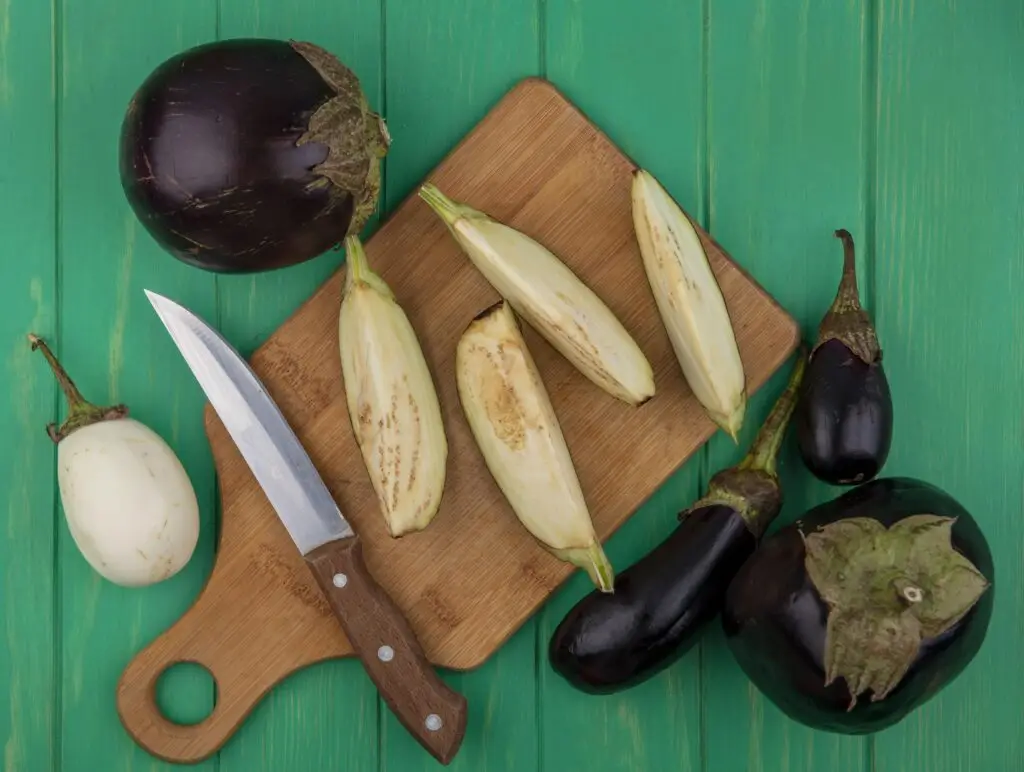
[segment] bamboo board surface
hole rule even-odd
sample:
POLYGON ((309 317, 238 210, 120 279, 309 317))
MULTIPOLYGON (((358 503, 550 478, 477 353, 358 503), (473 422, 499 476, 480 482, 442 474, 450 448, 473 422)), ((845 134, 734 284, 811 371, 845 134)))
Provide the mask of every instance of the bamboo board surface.
MULTIPOLYGON (((427 530, 395 540, 388 536, 352 434, 344 398, 337 344, 337 324, 343 269, 337 272, 252 355, 251 362, 309 452, 341 509, 363 539, 366 565, 406 615, 433 664, 462 671, 480 666, 541 606, 573 569, 546 552, 519 523, 485 467, 459 407, 453 369, 456 340, 475 315, 498 299, 427 205, 413 193, 365 245, 370 263, 391 287, 417 331, 436 381, 449 440, 448 478, 440 511, 427 530)), ((646 281, 633 229, 629 196, 633 163, 548 82, 530 77, 515 87, 428 177, 447 194, 525 232, 553 250, 609 305, 636 339, 654 367, 657 395, 639 408, 620 403, 589 382, 524 323, 524 333, 557 412, 600 538, 605 541, 716 431, 683 379, 646 281)), ((223 516, 218 557, 206 587, 183 617, 136 656, 126 669, 119 688, 119 711, 131 734, 153 754, 173 760, 199 760, 218 748, 271 687, 300 668, 354 653, 304 563, 215 413, 207 406, 206 424, 219 476, 223 516), (220 695, 216 709, 206 721, 185 729, 165 722, 156 712, 149 687, 169 664, 180 661, 198 661, 214 675, 220 695)), ((735 328, 751 395, 783 364, 799 343, 795 321, 701 230, 735 328)))

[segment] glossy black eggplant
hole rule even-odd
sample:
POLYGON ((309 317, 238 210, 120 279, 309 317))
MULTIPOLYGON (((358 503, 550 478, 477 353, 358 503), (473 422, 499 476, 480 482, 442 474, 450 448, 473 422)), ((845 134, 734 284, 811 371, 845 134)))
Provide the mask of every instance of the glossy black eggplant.
POLYGON ((801 349, 787 385, 760 430, 745 458, 735 466, 718 472, 710 479, 707 494, 679 516, 681 522, 663 542, 620 574, 613 594, 592 591, 571 609, 554 632, 549 643, 549 659, 555 671, 580 690, 592 693, 607 693, 627 688, 650 678, 681 657, 694 644, 707 623, 719 612, 726 588, 737 570, 752 555, 762 534, 781 508, 782 492, 776 470, 777 453, 792 413, 806 361, 801 349))
POLYGON ((813 728, 846 734, 864 734, 891 727, 947 686, 974 658, 986 637, 994 602, 994 569, 989 545, 974 518, 953 497, 934 485, 911 478, 878 478, 818 506, 763 541, 729 586, 721 618, 726 640, 740 667, 767 698, 793 719, 813 728))
POLYGON ((356 76, 332 54, 313 44, 270 39, 231 39, 198 46, 177 54, 158 66, 134 93, 122 122, 120 145, 120 179, 129 204, 150 235, 169 253, 192 265, 212 271, 242 273, 271 270, 306 261, 341 243, 348 233, 358 233, 377 206, 379 195, 379 162, 391 143, 383 120, 369 108, 356 76))
POLYGON ((854 485, 871 480, 880 473, 888 457, 893 433, 893 407, 889 384, 882 363, 882 354, 874 328, 860 301, 856 276, 854 243, 851 234, 840 229, 835 235, 843 241, 844 263, 842 279, 834 302, 820 324, 818 337, 812 350, 799 402, 793 418, 794 432, 803 462, 817 478, 834 485, 854 485))

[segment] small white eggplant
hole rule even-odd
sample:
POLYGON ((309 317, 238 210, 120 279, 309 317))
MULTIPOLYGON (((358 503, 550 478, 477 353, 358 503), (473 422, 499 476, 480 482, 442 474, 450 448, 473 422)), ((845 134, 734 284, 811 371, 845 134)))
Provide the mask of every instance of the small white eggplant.
POLYGON ((632 186, 632 210, 636 235, 646 273, 661 318, 688 385, 711 419, 736 442, 744 419, 747 398, 745 375, 728 309, 697 232, 683 211, 649 172, 642 169, 635 171, 632 186))
POLYGON ((87 402, 42 339, 29 334, 32 350, 42 350, 68 401, 68 416, 62 425, 49 424, 46 431, 57 446, 57 475, 60 498, 71 536, 82 555, 95 571, 114 584, 135 588, 160 582, 178 573, 191 558, 199 537, 199 510, 196 494, 184 467, 169 445, 147 426, 131 418, 125 405, 102 407, 87 402))
POLYGON ((422 185, 419 195, 445 223, 474 266, 519 315, 594 384, 609 394, 633 406, 642 405, 656 394, 652 367, 640 347, 603 300, 564 263, 544 246, 521 232, 495 220, 477 210, 448 198, 432 183, 422 185))
POLYGON ((601 592, 614 592, 614 571, 595 532, 580 483, 549 396, 509 304, 503 300, 479 314, 462 334, 456 348, 456 376, 458 392, 467 421, 488 468, 521 523, 554 556, 584 569, 601 592))

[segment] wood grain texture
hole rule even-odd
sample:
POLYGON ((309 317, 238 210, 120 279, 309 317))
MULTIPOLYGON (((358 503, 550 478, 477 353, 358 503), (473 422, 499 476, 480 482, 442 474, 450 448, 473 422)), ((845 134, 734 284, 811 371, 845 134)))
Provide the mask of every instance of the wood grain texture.
MULTIPOLYGON (((704 123, 703 24, 701 4, 665 0, 637 5, 630 14, 623 14, 620 3, 567 0, 547 0, 546 57, 548 76, 637 163, 650 170, 700 224, 706 224, 706 198, 704 123)), ((590 769, 623 772, 702 770, 701 652, 700 645, 657 677, 635 688, 601 698, 580 693, 556 675, 546 657, 551 634, 571 606, 592 589, 585 577, 574 576, 556 593, 540 615, 541 628, 538 642, 542 747, 539 767, 548 770, 590 769)), ((703 449, 680 468, 609 541, 606 552, 620 572, 660 542, 678 524, 677 514, 699 497, 697 485, 703 461, 703 449)))
MULTIPOLYGON (((426 173, 450 151, 454 140, 468 132, 520 77, 540 74, 541 58, 542 10, 534 0, 406 0, 392 2, 385 9, 385 112, 393 142, 385 162, 383 211, 392 212, 414 189, 426 173)), ((469 732, 451 768, 463 772, 476 772, 481 769, 532 770, 537 764, 538 686, 534 678, 536 621, 531 618, 480 668, 465 672, 446 672, 441 675, 469 699, 469 732)), ((380 769, 407 772, 440 769, 434 760, 422 751, 386 712, 382 712, 380 769)))
MULTIPOLYGON (((180 49, 206 39, 214 32, 216 4, 209 0, 141 5, 130 0, 112 0, 99 4, 65 3, 61 9, 61 69, 55 74, 60 103, 60 345, 62 360, 88 399, 101 402, 126 402, 133 416, 164 437, 181 458, 193 482, 201 508, 201 542, 186 570, 162 584, 140 589, 121 588, 101 579, 78 553, 62 519, 59 530, 62 637, 62 664, 60 769, 64 772, 128 769, 166 769, 134 744, 118 723, 115 700, 117 678, 134 653, 187 609, 209 570, 213 544, 214 481, 210 451, 196 413, 202 409, 201 393, 145 298, 143 287, 176 297, 202 313, 214 313, 214 281, 169 257, 147 237, 128 207, 119 183, 117 145, 121 120, 132 93, 154 66, 180 49)), ((209 710, 214 698, 212 684, 200 673, 177 679, 172 715, 189 716, 209 710)))
MULTIPOLYGON (((367 566, 409 621, 432 663, 459 670, 478 667, 531 616, 573 568, 549 554, 522 528, 487 472, 460 410, 452 371, 455 342, 470 320, 498 297, 463 255, 440 219, 417 197, 410 197, 365 246, 369 262, 389 285, 417 329, 428 364, 435 373, 450 450, 445 496, 429 529, 398 539, 389 538, 349 426, 333 340, 340 298, 341 270, 253 355, 252 364, 310 454, 339 505, 362 538, 367 566), (421 258, 414 266, 405 261, 414 248, 421 258)), ((429 177, 439 188, 548 244, 617 314, 652 361, 658 393, 641 408, 631 407, 599 391, 527 327, 523 334, 550 391, 600 538, 607 539, 673 471, 705 442, 715 428, 686 386, 646 285, 628 204, 632 165, 549 84, 532 78, 518 85, 429 177), (625 467, 634 471, 628 485, 617 471, 625 467)), ((243 717, 247 704, 297 666, 352 652, 287 534, 213 410, 207 408, 207 427, 221 483, 223 516, 220 552, 209 582, 185 618, 135 658, 122 679, 119 709, 124 717, 146 707, 135 678, 173 657, 196 658, 213 672, 226 699, 210 719, 219 743, 227 726, 243 717)), ((733 320, 751 394, 786 360, 796 345, 795 323, 709 240, 704 241, 733 320)))
MULTIPOLYGON (((374 769, 378 766, 378 694, 357 659, 314 665, 291 676, 265 697, 248 718, 236 741, 224 748, 218 755, 221 772, 277 772, 281 770, 374 769)), ((354 71, 372 107, 379 110, 384 108, 382 3, 378 0, 297 0, 287 3, 276 0, 219 0, 219 34, 221 38, 256 36, 307 40, 329 49, 354 71)), ((343 261, 343 252, 331 251, 307 263, 282 271, 244 276, 218 276, 218 319, 221 329, 245 356, 253 352, 343 261)), ((366 230, 374 229, 375 217, 366 230)))
POLYGON ((1024 226, 1024 48, 1024 5, 1003 0, 987 4, 982 13, 966 4, 881 1, 878 28, 879 70, 876 305, 879 336, 893 389, 895 428, 887 474, 912 474, 941 486, 973 513, 991 544, 996 572, 995 608, 986 643, 967 671, 929 703, 875 740, 877 772, 1024 769, 1024 744, 1017 705, 1024 685, 1024 671, 1017 665, 1024 624, 1024 520, 1024 226))
POLYGON ((0 231, 5 237, 0 319, 0 439, 0 489, 4 499, 0 513, 0 695, 0 768, 6 772, 48 772, 54 769, 58 757, 60 676, 59 659, 53 655, 59 642, 54 565, 55 468, 53 447, 44 428, 54 417, 56 384, 40 355, 31 352, 25 335, 33 331, 53 338, 56 324, 55 195, 55 140, 56 106, 50 79, 55 53, 50 5, 0 2, 0 144, 4 157, 0 175, 0 231))
MULTIPOLYGON (((874 64, 869 55, 870 5, 862 2, 773 2, 739 3, 710 0, 708 69, 709 225, 712 233, 795 315, 806 340, 813 340, 819 322, 834 297, 841 272, 842 248, 832 232, 841 226, 850 230, 860 243, 865 241, 868 137, 864 135, 866 102, 874 64)), ((866 740, 811 731, 788 719, 746 679, 725 647, 719 623, 708 634, 705 663, 707 734, 707 769, 804 772, 868 772, 869 750, 866 740)), ((791 431, 778 462, 785 504, 772 531, 797 517, 807 506, 833 496, 831 488, 816 482, 796 455, 791 431)), ((741 444, 749 443, 785 383, 786 373, 779 373, 751 404, 741 444)), ((715 437, 708 445, 708 475, 735 462, 743 451, 715 437)), ((870 285, 870 273, 863 270, 871 250, 863 244, 859 257, 865 284, 870 285)))

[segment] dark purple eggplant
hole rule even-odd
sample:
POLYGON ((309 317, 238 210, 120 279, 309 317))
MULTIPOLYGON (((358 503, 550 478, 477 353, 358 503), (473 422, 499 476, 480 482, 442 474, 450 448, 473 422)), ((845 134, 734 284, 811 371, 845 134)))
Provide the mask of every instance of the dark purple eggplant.
POLYGON ((223 273, 249 273, 280 268, 309 260, 340 244, 349 233, 357 235, 377 207, 379 196, 379 160, 387 154, 390 141, 383 119, 370 109, 357 77, 333 55, 314 44, 270 39, 233 39, 201 45, 173 56, 153 70, 133 96, 123 121, 120 142, 120 178, 128 203, 149 234, 168 252, 189 265, 223 273))
POLYGON ((844 243, 844 266, 841 282, 833 303, 820 324, 817 339, 811 351, 807 372, 793 421, 798 449, 804 463, 818 479, 834 485, 854 485, 873 479, 880 473, 888 457, 893 433, 893 407, 889 384, 882 363, 882 353, 874 327, 860 301, 856 274, 854 241, 846 230, 838 230, 835 235, 844 243))
POLYGON ((691 648, 708 622, 718 613, 730 580, 755 549, 759 540, 782 506, 782 490, 776 471, 777 453, 793 411, 806 360, 801 349, 786 388, 776 402, 745 457, 736 466, 717 472, 709 482, 707 493, 679 516, 680 525, 661 543, 618 576, 613 594, 593 591, 578 602, 561 621, 549 642, 549 659, 555 671, 582 692, 608 693, 628 688, 648 679, 677 660, 691 648))
POLYGON ((764 540, 757 552, 744 564, 729 587, 721 617, 727 643, 743 671, 766 697, 793 719, 813 728, 846 734, 872 733, 896 724, 954 680, 974 658, 986 637, 994 602, 994 567, 989 545, 972 515, 948 493, 926 482, 909 478, 879 478, 809 510, 801 518, 764 540))

